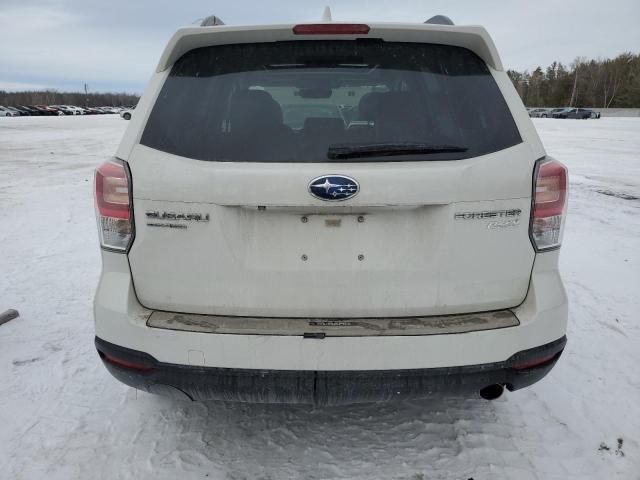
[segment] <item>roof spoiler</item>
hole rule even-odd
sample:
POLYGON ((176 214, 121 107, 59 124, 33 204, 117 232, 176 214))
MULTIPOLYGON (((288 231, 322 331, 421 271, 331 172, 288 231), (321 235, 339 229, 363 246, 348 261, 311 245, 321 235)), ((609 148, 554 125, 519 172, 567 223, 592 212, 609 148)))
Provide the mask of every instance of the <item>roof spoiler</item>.
MULTIPOLYGON (((217 17, 213 16, 201 21, 204 27, 185 27, 178 29, 168 43, 158 63, 156 71, 161 72, 167 69, 184 54, 195 49, 214 45, 269 42, 295 40, 292 24, 249 26, 227 26, 217 17)), ((502 71, 503 66, 493 41, 484 28, 479 26, 456 26, 440 23, 432 23, 436 20, 430 19, 424 23, 408 24, 386 23, 369 23, 371 30, 371 36, 392 42, 415 42, 451 45, 466 48, 474 52, 495 70, 502 71)))
MULTIPOLYGON (((444 25, 455 25, 453 21, 447 16, 443 15, 435 15, 430 18, 424 22, 425 24, 444 25)), ((207 17, 202 20, 200 26, 204 27, 211 26, 226 25, 218 16, 212 15, 207 17)), ((326 22, 332 22, 332 16, 330 7, 326 6, 324 10, 321 21, 326 22)))

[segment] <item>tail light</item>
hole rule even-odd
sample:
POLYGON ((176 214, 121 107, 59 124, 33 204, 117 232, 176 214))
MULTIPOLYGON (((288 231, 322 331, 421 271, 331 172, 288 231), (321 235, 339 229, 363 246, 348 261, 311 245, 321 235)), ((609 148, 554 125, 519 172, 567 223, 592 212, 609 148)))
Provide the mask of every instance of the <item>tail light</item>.
POLYGON ((98 221, 98 227, 101 245, 105 249, 124 252, 128 250, 133 238, 133 220, 129 170, 124 162, 114 159, 103 163, 95 172, 95 197, 98 221))
POLYGON ((568 180, 567 170, 565 166, 556 160, 541 160, 536 166, 534 174, 534 187, 530 228, 530 236, 536 251, 544 251, 560 247, 563 233, 567 202, 568 180))

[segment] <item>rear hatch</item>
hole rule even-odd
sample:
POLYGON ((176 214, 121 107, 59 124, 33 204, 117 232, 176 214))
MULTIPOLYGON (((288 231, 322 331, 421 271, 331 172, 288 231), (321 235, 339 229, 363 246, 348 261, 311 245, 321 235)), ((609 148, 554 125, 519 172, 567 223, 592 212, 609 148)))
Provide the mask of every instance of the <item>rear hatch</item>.
POLYGON ((177 312, 240 316, 345 318, 442 315, 502 309, 518 305, 526 295, 535 254, 527 237, 534 155, 522 138, 490 69, 474 52, 458 46, 366 40, 313 40, 209 46, 192 50, 177 60, 167 75, 136 146, 129 155, 134 200, 135 240, 128 255, 136 293, 145 307, 177 312))

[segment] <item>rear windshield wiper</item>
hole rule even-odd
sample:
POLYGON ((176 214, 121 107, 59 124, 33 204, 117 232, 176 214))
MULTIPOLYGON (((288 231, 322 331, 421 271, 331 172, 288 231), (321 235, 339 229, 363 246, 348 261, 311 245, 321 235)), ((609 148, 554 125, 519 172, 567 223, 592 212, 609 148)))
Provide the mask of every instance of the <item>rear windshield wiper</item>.
POLYGON ((406 142, 401 142, 397 143, 375 143, 352 145, 348 144, 336 145, 330 146, 327 152, 328 159, 338 159, 361 158, 380 156, 391 156, 444 153, 466 152, 468 150, 466 147, 451 145, 437 145, 424 143, 406 142))

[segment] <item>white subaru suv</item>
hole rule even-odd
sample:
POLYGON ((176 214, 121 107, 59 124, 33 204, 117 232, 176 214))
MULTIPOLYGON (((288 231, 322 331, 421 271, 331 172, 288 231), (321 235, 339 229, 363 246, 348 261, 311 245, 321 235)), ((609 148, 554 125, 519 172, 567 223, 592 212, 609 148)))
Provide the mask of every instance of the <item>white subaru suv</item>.
POLYGON ((523 105, 504 70, 492 40, 482 26, 456 26, 440 18, 420 24, 322 22, 313 25, 227 26, 218 21, 178 30, 166 48, 114 158, 96 169, 95 192, 103 268, 95 299, 96 348, 107 369, 121 382, 142 390, 180 398, 316 404, 340 404, 445 394, 478 395, 489 400, 542 379, 559 359, 566 342, 567 300, 557 266, 567 201, 567 169, 547 155, 523 105))

